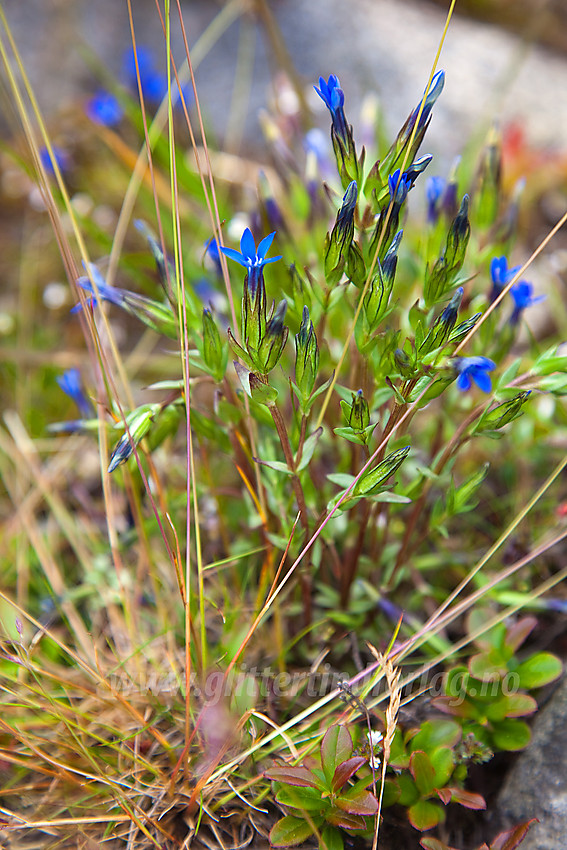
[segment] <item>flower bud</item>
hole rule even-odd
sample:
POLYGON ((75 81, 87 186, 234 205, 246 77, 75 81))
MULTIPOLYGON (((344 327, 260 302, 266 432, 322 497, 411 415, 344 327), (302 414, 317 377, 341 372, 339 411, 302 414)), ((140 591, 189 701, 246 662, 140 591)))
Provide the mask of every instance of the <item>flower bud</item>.
POLYGON ((219 332, 210 310, 206 308, 203 311, 202 321, 203 343, 203 359, 210 373, 216 381, 222 381, 226 369, 227 359, 226 350, 222 343, 219 332))
POLYGON ((348 424, 356 431, 362 431, 370 424, 370 416, 368 403, 363 394, 362 390, 360 388, 355 395, 353 392, 352 399, 352 404, 348 424))
POLYGON ((302 321, 299 332, 295 337, 296 347, 295 380, 304 401, 308 399, 313 391, 317 375, 319 362, 319 350, 313 324, 310 320, 308 308, 304 306, 303 310, 302 321))
POLYGON ((326 239, 326 250, 324 263, 325 275, 328 283, 332 285, 338 282, 342 276, 354 234, 354 215, 358 191, 356 181, 351 181, 343 198, 342 204, 338 211, 335 224, 331 233, 326 239))
POLYGON ((152 421, 159 408, 159 404, 141 406, 126 417, 127 429, 116 445, 111 456, 107 472, 111 473, 120 465, 126 461, 132 454, 134 449, 148 432, 150 428, 152 421))
POLYGON ((282 300, 267 323, 265 335, 261 341, 258 351, 258 360, 259 372, 264 375, 269 373, 278 363, 282 355, 289 333, 289 329, 283 324, 287 307, 287 302, 282 300))

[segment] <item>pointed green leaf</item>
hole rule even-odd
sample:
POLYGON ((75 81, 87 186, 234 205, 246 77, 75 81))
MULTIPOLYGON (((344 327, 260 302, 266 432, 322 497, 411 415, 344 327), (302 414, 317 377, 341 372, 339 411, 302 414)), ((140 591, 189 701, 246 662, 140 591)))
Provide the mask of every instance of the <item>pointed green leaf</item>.
POLYGON ((300 463, 297 468, 298 473, 301 471, 310 463, 317 444, 323 432, 323 428, 320 427, 306 439, 304 444, 300 463))
POLYGON ((327 730, 321 744, 321 757, 323 769, 328 782, 331 783, 338 765, 347 760, 351 757, 353 748, 352 738, 348 729, 343 725, 335 724, 327 730))

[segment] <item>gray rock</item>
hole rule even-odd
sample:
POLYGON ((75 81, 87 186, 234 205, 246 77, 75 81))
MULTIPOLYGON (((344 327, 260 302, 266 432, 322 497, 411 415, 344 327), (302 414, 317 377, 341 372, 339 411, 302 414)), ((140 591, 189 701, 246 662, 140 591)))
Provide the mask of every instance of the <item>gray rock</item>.
MULTIPOLYGON (((362 96, 374 91, 382 101, 393 134, 419 99, 431 67, 446 16, 441 9, 409 0, 314 0, 281 0, 269 3, 277 19, 292 58, 303 79, 323 127, 328 123, 325 109, 312 93, 311 85, 321 74, 338 73, 347 96, 347 115, 356 128, 362 96)), ((447 72, 446 88, 435 110, 427 147, 448 163, 476 130, 482 132, 496 118, 521 120, 533 142, 560 148, 567 144, 567 98, 560 95, 567 90, 567 59, 538 48, 527 49, 518 38, 490 25, 454 17, 439 63, 447 72)), ((111 73, 120 75, 122 54, 131 42, 126 3, 107 0, 5 0, 4 9, 43 109, 49 114, 96 86, 96 78, 85 65, 80 46, 88 44, 111 73)), ((271 88, 272 53, 254 20, 248 14, 231 24, 200 63, 197 74, 203 108, 220 139, 226 129, 234 87, 240 36, 244 36, 253 70, 247 108, 242 113, 244 144, 258 148, 259 137, 258 110, 267 103, 271 88)), ((136 0, 132 3, 138 43, 150 44, 163 56, 164 37, 153 0, 136 0)), ((209 0, 186 0, 182 3, 189 44, 193 45, 222 6, 209 0)), ((172 3, 172 41, 175 55, 180 61, 184 55, 182 39, 172 3)))
POLYGON ((522 845, 522 850, 557 850, 567 845, 567 749, 564 744, 567 739, 567 676, 554 692, 548 704, 537 714, 533 729, 533 737, 529 746, 519 757, 508 776, 498 799, 498 809, 504 828, 536 816, 540 822, 533 825, 522 845))

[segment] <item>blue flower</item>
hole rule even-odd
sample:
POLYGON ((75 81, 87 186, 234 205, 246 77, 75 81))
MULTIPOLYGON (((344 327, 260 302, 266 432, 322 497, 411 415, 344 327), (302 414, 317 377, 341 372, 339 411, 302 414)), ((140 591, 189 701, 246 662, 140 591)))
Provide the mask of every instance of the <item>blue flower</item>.
POLYGON ((445 179, 439 176, 433 176, 427 179, 426 188, 427 212, 427 220, 429 224, 434 225, 437 223, 439 216, 441 201, 443 195, 445 191, 446 183, 445 179))
POLYGON ((388 178, 388 183, 390 195, 395 205, 399 207, 404 202, 411 187, 411 179, 405 172, 400 177, 400 169, 396 169, 388 178))
POLYGON ((248 286, 251 298, 254 298, 259 283, 262 276, 262 270, 265 265, 281 259, 281 255, 276 257, 266 259, 266 254, 270 248, 275 235, 275 231, 263 238, 256 249, 254 238, 249 228, 246 228, 242 236, 240 244, 241 251, 239 252, 233 249, 220 246, 220 250, 229 258, 237 262, 247 269, 248 281, 248 286))
POLYGON ((93 415, 93 411, 91 403, 85 395, 82 385, 80 372, 78 368, 73 368, 68 370, 62 375, 57 377, 56 380, 63 392, 71 398, 76 404, 81 414, 85 418, 89 418, 93 415))
POLYGON ((408 191, 413 187, 418 176, 424 172, 433 159, 433 155, 427 154, 415 160, 408 169, 404 172, 403 176, 408 186, 408 191))
POLYGON ((218 243, 213 235, 205 244, 205 256, 211 260, 214 268, 217 275, 222 276, 222 268, 218 243))
POLYGON ((490 376, 487 373, 495 369, 496 365, 493 361, 485 357, 460 357, 455 359, 454 366, 458 374, 456 383, 460 391, 468 391, 474 382, 479 389, 486 393, 490 392, 492 388, 490 376))
POLYGON ((348 128, 344 111, 344 93, 341 87, 337 76, 331 73, 327 83, 323 77, 319 77, 319 88, 314 86, 315 90, 330 111, 332 119, 332 125, 336 133, 343 142, 347 144, 349 135, 348 128))
POLYGON ((491 270, 492 288, 489 297, 490 303, 493 303, 498 297, 504 288, 522 267, 518 265, 508 270, 508 263, 506 257, 501 257, 494 257, 491 262, 491 270))
POLYGON ((419 121, 418 130, 421 130, 425 125, 431 113, 433 106, 441 93, 444 86, 445 78, 445 74, 442 69, 433 76, 427 95, 424 96, 412 114, 410 121, 412 128, 423 102, 423 109, 419 121))
POLYGON ((533 296, 533 286, 530 282, 523 280, 519 280, 510 288, 510 294, 514 301, 514 307, 513 312, 510 318, 510 322, 513 326, 518 323, 522 313, 526 308, 531 306, 544 300, 546 295, 533 296))
MULTIPOLYGON (((98 291, 96 291, 89 277, 85 276, 78 278, 76 282, 77 286, 86 291, 92 296, 87 302, 88 306, 93 310, 97 305, 97 295, 103 301, 107 301, 118 306, 123 306, 124 302, 124 291, 115 287, 108 285, 97 267, 93 264, 89 264, 90 275, 95 282, 98 291)), ((72 308, 71 312, 74 313, 82 310, 82 305, 80 302, 72 308)))
MULTIPOLYGON (((61 173, 63 173, 69 168, 69 157, 65 150, 53 144, 51 148, 53 157, 61 173)), ((44 146, 39 150, 40 159, 43 167, 49 175, 55 175, 55 170, 54 165, 48 149, 44 146)))
POLYGON ((106 126, 114 126, 119 122, 123 114, 123 110, 120 104, 114 95, 105 90, 99 90, 87 103, 85 109, 88 116, 93 122, 106 126))

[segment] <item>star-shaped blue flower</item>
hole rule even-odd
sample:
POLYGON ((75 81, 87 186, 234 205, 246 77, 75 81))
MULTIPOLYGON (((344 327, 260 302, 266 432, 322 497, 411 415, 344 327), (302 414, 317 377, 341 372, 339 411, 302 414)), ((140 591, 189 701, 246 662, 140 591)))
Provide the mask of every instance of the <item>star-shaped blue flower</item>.
POLYGON ((394 203, 399 207, 404 202, 411 187, 411 179, 405 171, 400 177, 400 169, 396 169, 392 174, 388 176, 388 183, 390 195, 394 203))
POLYGON ((315 90, 324 102, 331 114, 333 127, 338 136, 346 143, 348 136, 348 128, 344 111, 344 93, 340 86, 339 80, 336 75, 331 74, 326 82, 323 77, 319 77, 319 87, 314 86, 315 90))
POLYGON ((280 260, 282 255, 267 259, 266 254, 270 248, 275 235, 275 231, 263 238, 256 249, 254 238, 249 228, 246 228, 242 236, 240 244, 241 252, 221 246, 220 249, 226 256, 246 268, 248 276, 248 286, 251 297, 254 298, 262 274, 262 270, 265 265, 280 260))
POLYGON ((438 221, 439 215, 439 209, 441 204, 441 200, 446 187, 446 180, 439 176, 432 176, 427 180, 426 187, 427 213, 427 220, 429 224, 434 225, 438 221))
POLYGON ((425 125, 431 113, 432 109, 443 89, 445 80, 445 74, 443 70, 439 70, 434 76, 426 96, 424 96, 412 114, 412 126, 416 119, 423 102, 423 109, 419 121, 418 130, 421 130, 425 125))
MULTIPOLYGON (((96 292, 90 279, 86 276, 79 277, 76 282, 77 286, 86 291, 92 296, 87 303, 93 310, 97 305, 97 295, 103 301, 107 301, 118 306, 123 306, 124 302, 124 290, 108 285, 97 267, 93 264, 89 264, 89 269, 91 277, 95 281, 98 292, 96 292)), ((75 313, 82 309, 82 305, 80 302, 72 308, 71 312, 75 313)))
POLYGON ((504 288, 521 268, 519 265, 509 269, 507 258, 503 256, 501 257, 494 257, 491 262, 491 271, 492 287, 489 298, 492 304, 500 294, 504 288))
POLYGON ((533 296, 533 286, 530 282, 523 280, 519 280, 510 288, 510 294, 514 301, 514 309, 510 320, 511 324, 517 324, 523 311, 527 308, 544 300, 546 295, 533 296))
POLYGON ((83 418, 89 418, 93 415, 93 411, 91 403, 85 395, 82 385, 80 372, 78 368, 73 368, 66 371, 63 375, 56 377, 56 380, 63 392, 73 400, 79 409, 83 418))
POLYGON ((488 358, 480 356, 475 357, 460 357, 455 359, 454 365, 458 375, 456 383, 460 391, 468 391, 471 387, 473 382, 482 391, 486 393, 490 392, 492 388, 491 379, 488 373, 496 368, 496 364, 488 358))
POLYGON ((123 110, 120 104, 114 95, 105 90, 99 90, 87 103, 85 109, 88 116, 93 122, 106 126, 114 126, 119 122, 123 114, 123 110))

